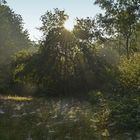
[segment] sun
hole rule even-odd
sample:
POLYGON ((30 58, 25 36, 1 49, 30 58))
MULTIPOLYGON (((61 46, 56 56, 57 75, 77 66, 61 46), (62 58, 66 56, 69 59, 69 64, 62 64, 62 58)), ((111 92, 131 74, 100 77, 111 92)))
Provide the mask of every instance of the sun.
POLYGON ((71 21, 67 20, 69 21, 66 21, 64 25, 65 29, 66 29, 70 31, 72 31, 74 27, 74 25, 71 21))

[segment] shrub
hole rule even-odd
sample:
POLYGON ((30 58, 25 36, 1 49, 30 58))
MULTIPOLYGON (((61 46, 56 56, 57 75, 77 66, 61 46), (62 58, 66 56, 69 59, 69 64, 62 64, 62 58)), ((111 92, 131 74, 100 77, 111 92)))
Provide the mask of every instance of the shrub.
POLYGON ((140 60, 139 62, 140 58, 140 54, 137 54, 137 53, 133 55, 129 60, 126 58, 122 57, 120 60, 119 67, 118 65, 119 71, 119 82, 121 91, 127 92, 131 93, 129 92, 135 92, 139 90, 140 86, 140 60))

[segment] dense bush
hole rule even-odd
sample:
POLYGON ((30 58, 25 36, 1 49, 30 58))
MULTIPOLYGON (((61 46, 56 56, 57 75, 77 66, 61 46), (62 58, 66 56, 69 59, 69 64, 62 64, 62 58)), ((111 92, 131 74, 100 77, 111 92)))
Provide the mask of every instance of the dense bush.
POLYGON ((131 96, 133 95, 128 95, 123 97, 121 96, 118 98, 112 101, 107 101, 109 102, 110 110, 109 120, 108 118, 109 122, 109 123, 108 127, 111 133, 113 130, 116 133, 124 133, 128 132, 130 133, 134 133, 134 136, 140 128, 140 97, 139 95, 131 96))
POLYGON ((118 68, 119 68, 119 82, 121 90, 121 92, 126 92, 124 93, 131 92, 137 92, 137 94, 140 90, 140 55, 139 53, 135 53, 129 60, 124 57, 121 58, 120 61, 118 68))
POLYGON ((140 96, 138 95, 126 94, 128 95, 123 96, 120 94, 116 94, 112 95, 107 93, 103 93, 99 91, 91 91, 89 94, 89 101, 92 105, 93 111, 96 112, 95 114, 97 130, 101 131, 106 130, 107 130, 106 134, 108 134, 108 133, 114 137, 116 133, 117 134, 123 134, 123 135, 128 132, 129 132, 131 136, 131 132, 134 136, 140 128, 140 96))

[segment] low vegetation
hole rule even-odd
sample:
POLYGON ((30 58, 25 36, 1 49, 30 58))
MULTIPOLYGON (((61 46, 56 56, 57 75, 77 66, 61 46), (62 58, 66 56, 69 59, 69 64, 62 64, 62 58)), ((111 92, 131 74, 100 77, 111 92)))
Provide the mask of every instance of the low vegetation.
POLYGON ((108 97, 104 97, 102 93, 98 91, 94 94, 90 93, 90 99, 96 95, 96 102, 90 102, 93 100, 86 101, 82 101, 74 99, 67 98, 67 99, 38 98, 22 97, 5 97, 1 96, 0 101, 1 104, 0 109, 0 139, 4 140, 8 140, 12 139, 17 140, 43 140, 47 139, 60 140, 64 139, 77 140, 85 140, 98 139, 96 140, 105 139, 126 140, 129 138, 135 139, 139 139, 140 117, 139 107, 140 101, 140 96, 133 98, 129 98, 123 97, 120 101, 120 97, 118 96, 115 101, 111 99, 110 101, 108 97))

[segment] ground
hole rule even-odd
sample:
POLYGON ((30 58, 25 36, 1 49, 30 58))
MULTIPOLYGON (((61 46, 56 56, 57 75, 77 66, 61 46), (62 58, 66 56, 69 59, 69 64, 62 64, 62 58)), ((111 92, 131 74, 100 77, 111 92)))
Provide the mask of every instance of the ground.
MULTIPOLYGON (((85 101, 81 102, 75 99, 68 99, 34 98, 28 97, 6 96, 0 96, 0 140, 65 140, 69 139, 70 140, 99 140, 107 140, 111 138, 108 129, 104 126, 106 126, 106 120, 105 122, 106 117, 109 113, 109 109, 103 114, 95 111, 94 107, 89 104, 89 103, 85 101)), ((113 140, 124 140, 124 137, 118 138, 117 137, 113 140)))

